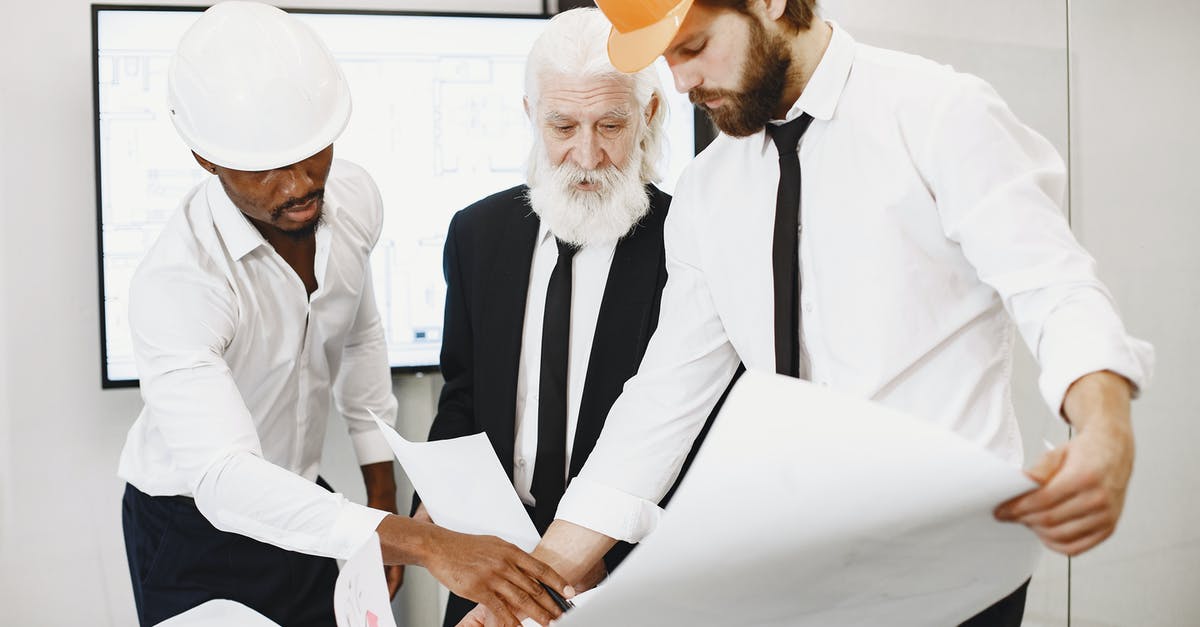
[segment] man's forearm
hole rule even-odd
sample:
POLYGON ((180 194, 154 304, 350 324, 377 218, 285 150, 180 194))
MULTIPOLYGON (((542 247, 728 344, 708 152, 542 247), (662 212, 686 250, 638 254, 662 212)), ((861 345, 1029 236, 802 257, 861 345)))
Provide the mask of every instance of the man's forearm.
POLYGON ((564 520, 555 520, 547 530, 538 546, 534 549, 533 556, 550 566, 580 591, 595 586, 589 575, 594 573, 597 565, 616 542, 613 538, 564 520))
POLYGON ((1063 401, 1062 413, 1075 429, 1083 431, 1093 426, 1100 426, 1122 430, 1130 429, 1130 408, 1133 386, 1128 379, 1110 371, 1098 371, 1080 377, 1069 387, 1063 401))
POLYGON ((415 521, 410 518, 393 514, 386 517, 381 521, 376 530, 380 538, 382 558, 385 564, 404 564, 423 565, 436 545, 436 533, 431 523, 415 521))
POLYGON ((386 510, 392 513, 397 513, 396 506, 396 486, 393 466, 393 462, 387 461, 360 466, 367 494, 368 506, 386 510))

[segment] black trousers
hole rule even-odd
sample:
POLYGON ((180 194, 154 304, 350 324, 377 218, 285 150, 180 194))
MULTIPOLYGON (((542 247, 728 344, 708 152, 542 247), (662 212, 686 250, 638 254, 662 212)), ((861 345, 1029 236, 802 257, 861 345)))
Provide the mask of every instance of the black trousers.
MULTIPOLYGON (((288 551, 238 534, 223 532, 212 526, 188 497, 150 497, 128 484, 123 498, 122 519, 126 550, 139 622, 143 626, 151 626, 212 599, 229 599, 247 606, 277 623, 289 627, 334 626, 333 590, 338 572, 336 560, 288 551)), ((329 485, 319 478, 317 483, 329 490, 329 485)))
POLYGON ((1021 627, 1026 601, 1026 594, 1030 580, 1026 580, 1018 589, 960 625, 959 627, 1021 627))

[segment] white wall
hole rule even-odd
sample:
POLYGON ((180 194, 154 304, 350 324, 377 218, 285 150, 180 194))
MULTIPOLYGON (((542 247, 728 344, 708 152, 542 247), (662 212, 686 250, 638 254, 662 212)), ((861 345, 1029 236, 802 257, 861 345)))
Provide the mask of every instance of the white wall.
POLYGON ((1115 537, 1097 550, 1074 560, 1072 571, 1072 626, 1125 626, 1200 626, 1200 463, 1195 451, 1200 438, 1200 400, 1195 393, 1200 334, 1196 321, 1200 310, 1200 200, 1198 181, 1200 133, 1197 105, 1200 100, 1200 4, 1192 0, 1154 0, 1133 4, 1116 0, 1070 1, 1071 89, 1074 229, 1097 259, 1130 328, 1155 344, 1158 359, 1155 382, 1133 408, 1138 454, 1125 517, 1115 537))
MULTIPOLYGON (((6 256, 0 253, 0 471, 5 471, 2 460, 7 460, 10 456, 9 416, 11 412, 8 392, 7 333, 7 314, 11 300, 7 292, 4 280, 7 264, 6 256)), ((0 472, 0 564, 6 563, 7 559, 4 547, 10 512, 8 497, 9 472, 0 472)), ((8 198, 5 192, 7 187, 5 174, 9 157, 6 151, 0 148, 0 199, 8 198)), ((8 230, 7 215, 11 210, 5 201, 0 200, 0 234, 8 230)), ((7 35, 10 28, 6 12, 0 10, 0 42, 8 39, 7 35)), ((0 120, 6 119, 9 110, 7 91, 0 94, 0 120)), ((8 145, 4 125, 0 123, 0 147, 8 145)), ((0 47, 0 54, 4 54, 4 48, 0 47)))

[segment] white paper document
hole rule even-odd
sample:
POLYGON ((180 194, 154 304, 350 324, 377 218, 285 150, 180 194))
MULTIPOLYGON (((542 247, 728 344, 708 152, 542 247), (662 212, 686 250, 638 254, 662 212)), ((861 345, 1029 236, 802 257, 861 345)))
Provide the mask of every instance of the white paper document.
POLYGON ((540 541, 540 537, 498 459, 486 435, 480 434, 432 442, 410 442, 376 417, 376 421, 434 522, 441 527, 467 534, 495 535, 527 551, 532 551, 540 541))
POLYGON ((342 567, 335 584, 334 593, 334 610, 337 627, 396 627, 387 587, 378 534, 373 534, 342 567))
POLYGON ((1035 486, 1020 469, 943 428, 890 409, 784 376, 747 372, 735 387, 687 476, 657 528, 589 599, 556 623, 564 627, 652 626, 933 627, 957 625, 1016 589, 1033 572, 1042 547, 1026 527, 994 521, 994 506, 1035 486))

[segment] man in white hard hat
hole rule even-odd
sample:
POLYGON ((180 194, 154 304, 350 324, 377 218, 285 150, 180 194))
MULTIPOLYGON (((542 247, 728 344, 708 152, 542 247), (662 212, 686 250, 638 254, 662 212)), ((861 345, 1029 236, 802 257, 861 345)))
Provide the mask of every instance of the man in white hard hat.
MULTIPOLYGON (((373 296, 368 257, 381 231, 383 208, 373 180, 358 166, 333 159, 333 144, 348 122, 351 106, 345 79, 328 50, 310 29, 280 10, 258 3, 226 2, 209 9, 184 36, 168 70, 170 116, 181 137, 212 178, 190 192, 140 266, 131 284, 130 323, 145 407, 129 432, 118 472, 128 483, 122 506, 126 548, 140 623, 149 626, 214 598, 234 599, 282 625, 331 625, 335 558, 345 559, 378 531, 385 564, 422 564, 455 593, 482 602, 512 626, 517 613, 548 621, 560 612, 539 581, 569 596, 572 592, 554 571, 500 539, 460 534, 397 515, 391 452, 369 414, 394 422, 395 410, 382 330, 373 296), (317 475, 331 400, 346 419, 367 488, 366 508, 332 492, 317 475)), ((394 568, 389 574, 393 594, 400 575, 394 568)))
MULTIPOLYGON (((1073 424, 1074 439, 1037 462, 1030 472, 1042 487, 996 508, 997 519, 1025 523, 1051 550, 1076 555, 1109 538, 1120 516, 1133 461, 1130 400, 1152 375, 1153 348, 1126 333, 1110 295, 1061 214, 1067 172, 1051 145, 1019 121, 986 82, 924 59, 856 43, 843 28, 819 19, 814 0, 597 0, 613 25, 608 54, 616 67, 634 72, 662 54, 670 66, 678 89, 706 110, 723 133, 682 175, 665 229, 668 279, 659 326, 638 372, 624 388, 586 465, 567 490, 551 527, 536 552, 574 582, 617 540, 637 541, 653 529, 658 506, 688 446, 736 365, 803 378, 924 417, 1014 463, 1022 463, 1021 443, 1010 397, 1011 343, 1018 330, 1041 365, 1040 389, 1050 409, 1073 424)), ((945 624, 1020 625, 1024 602, 1023 586, 978 615, 949 617, 945 624)))
MULTIPOLYGON (((667 113, 657 70, 651 67, 626 76, 607 61, 608 22, 596 8, 568 10, 550 20, 528 54, 525 71, 525 107, 534 131, 525 184, 496 193, 458 212, 451 221, 444 252, 448 296, 440 366, 446 381, 428 439, 439 440, 486 432, 539 533, 551 523, 563 490, 586 460, 625 381, 635 373, 656 325, 666 275, 662 231, 671 197, 657 188, 667 113)), ((444 619, 446 626, 456 625, 476 604, 451 594, 444 619)), ((623 542, 607 552, 592 579, 614 569, 633 547, 623 542)))

